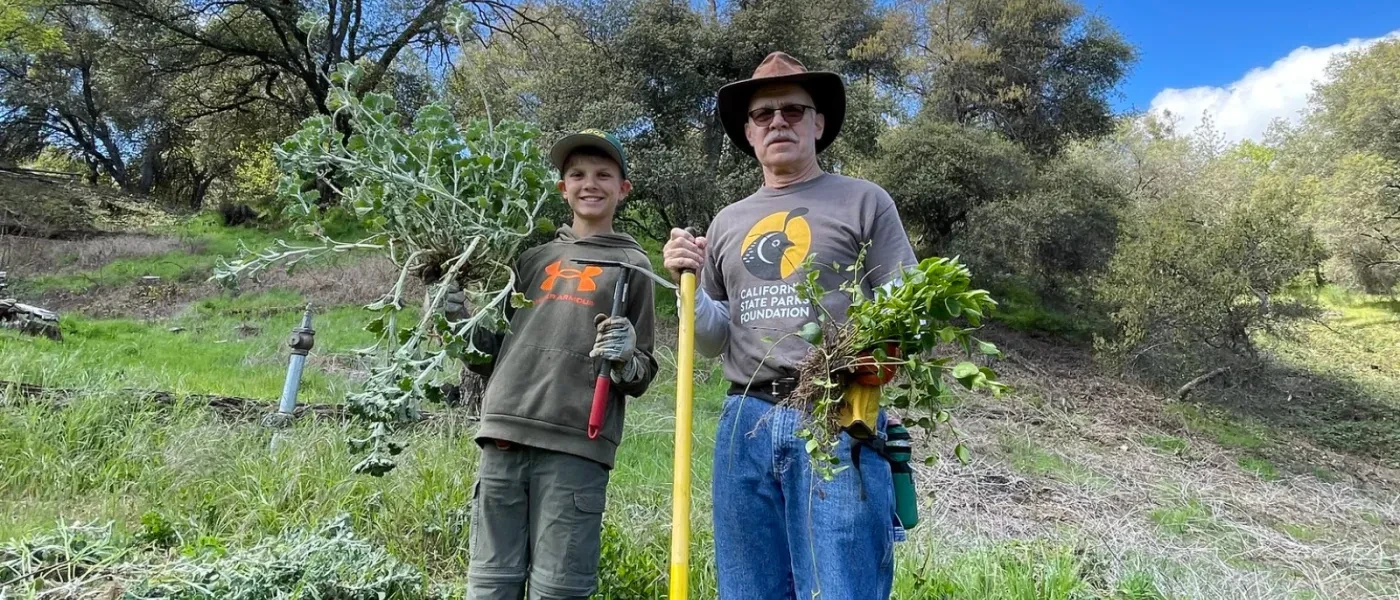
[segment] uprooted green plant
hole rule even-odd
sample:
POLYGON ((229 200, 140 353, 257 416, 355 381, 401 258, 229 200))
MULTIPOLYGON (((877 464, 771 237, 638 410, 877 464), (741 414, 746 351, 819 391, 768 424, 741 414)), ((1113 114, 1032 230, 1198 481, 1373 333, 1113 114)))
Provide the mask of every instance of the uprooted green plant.
POLYGON ((358 99, 351 91, 361 74, 357 67, 341 64, 331 78, 335 84, 328 101, 336 114, 310 118, 274 152, 284 174, 278 190, 302 218, 314 221, 324 188, 341 205, 353 212, 373 235, 351 243, 331 239, 313 224, 310 231, 321 243, 301 246, 279 241, 275 247, 255 253, 243 248, 243 257, 219 264, 214 277, 229 284, 282 262, 290 269, 304 261, 334 253, 364 250, 384 252, 401 271, 395 285, 367 309, 379 314, 366 328, 380 337, 374 348, 389 353, 388 364, 373 369, 363 391, 349 396, 350 412, 373 423, 369 437, 351 441, 352 450, 370 452, 354 471, 379 476, 391 470, 402 444, 390 440, 394 427, 416 419, 421 401, 436 399, 440 394, 432 379, 451 357, 473 362, 486 358, 471 343, 472 333, 482 327, 503 328, 505 303, 524 300, 512 294, 514 274, 509 266, 529 235, 552 226, 538 217, 553 188, 534 128, 523 123, 478 121, 459 128, 445 107, 435 104, 420 109, 406 128, 388 95, 372 93, 358 99), (427 288, 415 324, 399 327, 396 318, 405 308, 405 286, 409 276, 421 277, 427 288), (461 322, 448 322, 439 310, 453 281, 464 290, 474 314, 461 322), (338 122, 354 133, 345 135, 338 122))
MULTIPOLYGON (((847 278, 838 291, 853 297, 844 320, 838 321, 824 310, 821 300, 828 291, 819 284, 819 271, 812 268, 810 258, 802 271, 807 275, 797 286, 799 296, 818 308, 818 322, 808 323, 798 334, 813 346, 799 367, 798 386, 787 402, 809 412, 811 425, 798 431, 819 473, 828 479, 840 471, 834 452, 841 429, 841 408, 852 385, 888 384, 878 403, 896 409, 926 411, 930 415, 908 420, 907 424, 920 426, 932 434, 939 424, 950 421, 946 408, 953 395, 943 376, 947 375, 968 390, 987 390, 998 396, 1007 389, 991 368, 932 354, 942 344, 957 344, 969 355, 1001 356, 995 345, 972 336, 986 315, 998 305, 985 290, 971 288, 971 272, 956 259, 930 258, 905 271, 899 280, 880 286, 867 298, 860 278, 847 278)), ((953 454, 966 463, 970 453, 966 445, 958 442, 953 454)), ((844 266, 846 273, 862 273, 863 251, 855 264, 844 266)))

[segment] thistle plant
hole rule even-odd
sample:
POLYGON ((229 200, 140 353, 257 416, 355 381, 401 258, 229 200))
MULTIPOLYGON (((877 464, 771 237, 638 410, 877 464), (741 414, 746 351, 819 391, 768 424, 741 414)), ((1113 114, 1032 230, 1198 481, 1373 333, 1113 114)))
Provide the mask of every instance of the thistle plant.
MULTIPOLYGON (((828 479, 840 471, 834 452, 840 431, 839 416, 846 389, 857 381, 858 370, 885 370, 897 374, 881 393, 880 406, 925 414, 917 418, 905 418, 905 424, 924 428, 930 435, 951 418, 946 409, 954 396, 949 380, 969 390, 986 390, 998 396, 1008 387, 998 381, 996 371, 969 360, 975 355, 1002 356, 994 344, 974 337, 987 314, 998 305, 987 291, 972 288, 970 271, 955 258, 928 258, 904 272, 900 280, 875 288, 872 298, 866 296, 857 277, 850 278, 835 292, 822 289, 810 258, 803 268, 805 279, 797 285, 798 296, 818 307, 818 321, 808 324, 797 334, 813 346, 799 367, 798 386, 787 402, 808 411, 809 424, 797 434, 807 441, 806 448, 819 474, 828 479), (851 293, 852 300, 844 320, 838 321, 822 308, 821 299, 828 293, 851 293), (943 345, 962 349, 965 359, 934 355, 943 345)), ((970 450, 961 441, 954 447, 954 455, 965 463, 970 460, 970 450)), ((844 266, 845 273, 862 273, 863 251, 855 264, 844 266)))
POLYGON ((553 182, 534 128, 524 123, 476 121, 460 128, 446 108, 435 103, 419 109, 410 124, 396 111, 392 97, 372 92, 359 99, 351 91, 362 74, 356 66, 343 63, 332 75, 333 88, 328 101, 335 114, 309 118, 273 152, 283 174, 278 193, 290 202, 288 210, 306 219, 315 215, 323 204, 337 204, 356 215, 369 234, 363 240, 334 240, 312 227, 315 244, 301 245, 279 240, 274 247, 255 252, 243 247, 239 259, 219 263, 214 278, 230 284, 280 263, 288 268, 329 254, 352 251, 381 251, 400 269, 398 278, 379 300, 365 307, 376 315, 366 328, 378 336, 371 350, 387 357, 387 363, 372 369, 364 389, 348 396, 349 412, 370 422, 368 438, 350 441, 352 451, 370 453, 354 470, 378 476, 390 471, 403 445, 390 439, 395 427, 416 419, 421 401, 441 399, 433 380, 452 357, 473 363, 487 358, 470 343, 479 328, 503 328, 506 302, 524 302, 512 293, 515 278, 510 266, 530 234, 553 226, 540 217, 542 208, 553 192, 553 182), (440 310, 453 283, 464 291, 473 314, 462 321, 449 321, 440 310), (426 291, 411 322, 399 324, 410 301, 404 296, 409 276, 422 279, 426 291))

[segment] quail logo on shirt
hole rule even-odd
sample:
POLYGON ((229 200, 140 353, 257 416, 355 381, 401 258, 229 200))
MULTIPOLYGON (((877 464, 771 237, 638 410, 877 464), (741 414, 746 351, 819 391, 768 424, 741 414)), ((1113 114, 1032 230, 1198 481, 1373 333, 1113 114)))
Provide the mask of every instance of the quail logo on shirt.
POLYGON ((743 240, 742 262, 751 275, 766 281, 777 281, 785 279, 794 273, 806 257, 811 245, 811 231, 805 216, 809 210, 805 208, 797 208, 790 211, 772 213, 755 223, 743 240))
POLYGON ((738 319, 741 324, 757 324, 766 322, 773 326, 782 326, 793 321, 810 319, 813 310, 809 303, 800 298, 794 285, 783 280, 794 274, 806 259, 812 243, 811 227, 806 218, 808 208, 797 208, 792 210, 772 213, 755 223, 743 240, 742 262, 745 268, 759 283, 741 287, 736 293, 738 319))

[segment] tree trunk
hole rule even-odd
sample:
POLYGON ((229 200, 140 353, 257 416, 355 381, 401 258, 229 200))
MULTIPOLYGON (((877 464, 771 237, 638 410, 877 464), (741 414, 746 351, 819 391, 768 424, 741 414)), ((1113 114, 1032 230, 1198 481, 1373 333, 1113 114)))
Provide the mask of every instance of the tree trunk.
POLYGON ((205 176, 201 173, 196 175, 195 185, 191 195, 190 202, 191 209, 198 211, 202 209, 208 190, 216 176, 205 176))
POLYGON ((444 403, 450 407, 463 409, 466 416, 474 418, 479 418, 485 391, 486 379, 469 370, 464 364, 460 371, 460 385, 444 384, 444 403))
POLYGON ((136 189, 142 194, 150 194, 159 180, 163 179, 164 166, 161 156, 164 149, 162 144, 153 142, 148 144, 144 150, 141 160, 141 173, 136 189))

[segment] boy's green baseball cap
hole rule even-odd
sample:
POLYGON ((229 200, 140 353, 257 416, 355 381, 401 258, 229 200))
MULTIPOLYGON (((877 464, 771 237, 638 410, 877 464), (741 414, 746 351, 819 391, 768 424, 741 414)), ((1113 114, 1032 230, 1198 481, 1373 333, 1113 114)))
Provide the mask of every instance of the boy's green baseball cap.
POLYGON ((576 150, 583 147, 592 147, 601 150, 614 159, 620 166, 622 179, 626 179, 628 175, 628 168, 625 151, 620 141, 613 135, 598 129, 587 129, 576 133, 568 135, 554 143, 549 153, 552 164, 562 173, 568 156, 576 150))

